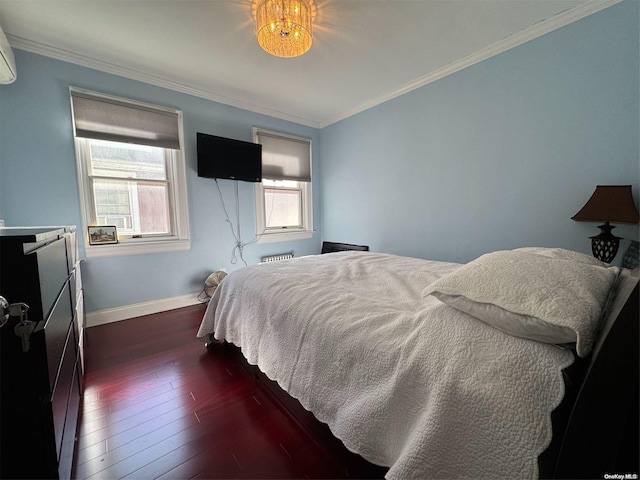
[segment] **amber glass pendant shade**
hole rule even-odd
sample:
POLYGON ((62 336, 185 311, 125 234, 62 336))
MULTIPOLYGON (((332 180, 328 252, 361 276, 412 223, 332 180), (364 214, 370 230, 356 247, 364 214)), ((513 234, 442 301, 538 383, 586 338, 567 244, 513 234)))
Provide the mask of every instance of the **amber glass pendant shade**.
POLYGON ((309 0, 255 0, 254 5, 255 10, 256 32, 258 42, 262 49, 274 56, 284 58, 293 58, 304 54, 310 49, 312 41, 313 2, 309 0))

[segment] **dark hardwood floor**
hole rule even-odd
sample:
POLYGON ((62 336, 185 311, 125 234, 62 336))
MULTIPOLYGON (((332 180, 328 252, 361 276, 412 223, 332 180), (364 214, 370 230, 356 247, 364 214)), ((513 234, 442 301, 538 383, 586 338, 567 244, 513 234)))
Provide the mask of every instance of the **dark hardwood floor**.
POLYGON ((91 328, 86 331, 85 345, 86 373, 84 377, 84 398, 81 410, 73 477, 81 479, 214 478, 340 478, 360 475, 352 468, 349 472, 341 455, 311 436, 222 345, 207 350, 195 337, 205 306, 195 306, 91 328))

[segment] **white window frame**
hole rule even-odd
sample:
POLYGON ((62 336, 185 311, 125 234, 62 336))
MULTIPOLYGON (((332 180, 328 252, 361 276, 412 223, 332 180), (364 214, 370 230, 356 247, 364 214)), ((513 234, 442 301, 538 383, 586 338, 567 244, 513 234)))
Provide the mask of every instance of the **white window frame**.
MULTIPOLYGON (((267 229, 266 224, 265 195, 265 190, 262 182, 257 182, 255 186, 256 200, 256 217, 257 243, 271 243, 307 239, 312 238, 314 232, 313 225, 313 211, 312 182, 300 182, 302 204, 301 208, 302 224, 300 228, 293 227, 274 229, 267 229)), ((281 138, 285 140, 289 139, 297 141, 307 142, 309 145, 309 151, 310 167, 312 172, 312 143, 311 139, 254 127, 252 128, 253 142, 258 143, 259 134, 262 133, 281 138)))
POLYGON ((172 229, 171 235, 147 235, 140 238, 134 238, 130 236, 119 236, 119 243, 115 244, 95 245, 89 245, 88 226, 95 225, 95 213, 93 193, 89 174, 90 156, 90 140, 83 138, 75 138, 78 179, 85 244, 85 254, 87 258, 145 254, 190 250, 190 238, 186 178, 186 169, 184 159, 183 124, 181 111, 80 89, 71 87, 70 91, 88 94, 98 98, 112 99, 128 103, 133 107, 138 106, 171 112, 177 114, 180 145, 180 150, 165 149, 167 164, 167 177, 169 189, 170 221, 172 229))

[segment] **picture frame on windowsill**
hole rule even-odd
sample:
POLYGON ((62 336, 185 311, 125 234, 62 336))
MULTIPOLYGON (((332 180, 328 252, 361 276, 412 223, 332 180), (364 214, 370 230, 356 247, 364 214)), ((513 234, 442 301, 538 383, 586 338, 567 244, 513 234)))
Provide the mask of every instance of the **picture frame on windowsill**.
POLYGON ((88 229, 89 244, 91 245, 118 244, 117 229, 115 225, 109 226, 89 226, 88 229))

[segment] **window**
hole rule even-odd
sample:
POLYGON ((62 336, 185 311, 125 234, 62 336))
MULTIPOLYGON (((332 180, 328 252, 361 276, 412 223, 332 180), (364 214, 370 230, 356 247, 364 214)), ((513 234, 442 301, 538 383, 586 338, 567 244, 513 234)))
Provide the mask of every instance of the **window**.
POLYGON ((85 228, 89 226, 116 225, 119 244, 91 246, 85 241, 87 257, 146 253, 189 249, 190 245, 186 193, 185 170, 181 146, 181 112, 72 88, 71 93, 80 190, 85 228))
POLYGON ((313 233, 312 186, 311 181, 311 141, 306 139, 254 128, 254 141, 262 145, 262 161, 263 179, 261 183, 256 184, 257 222, 258 242, 271 242, 310 238, 313 233))

